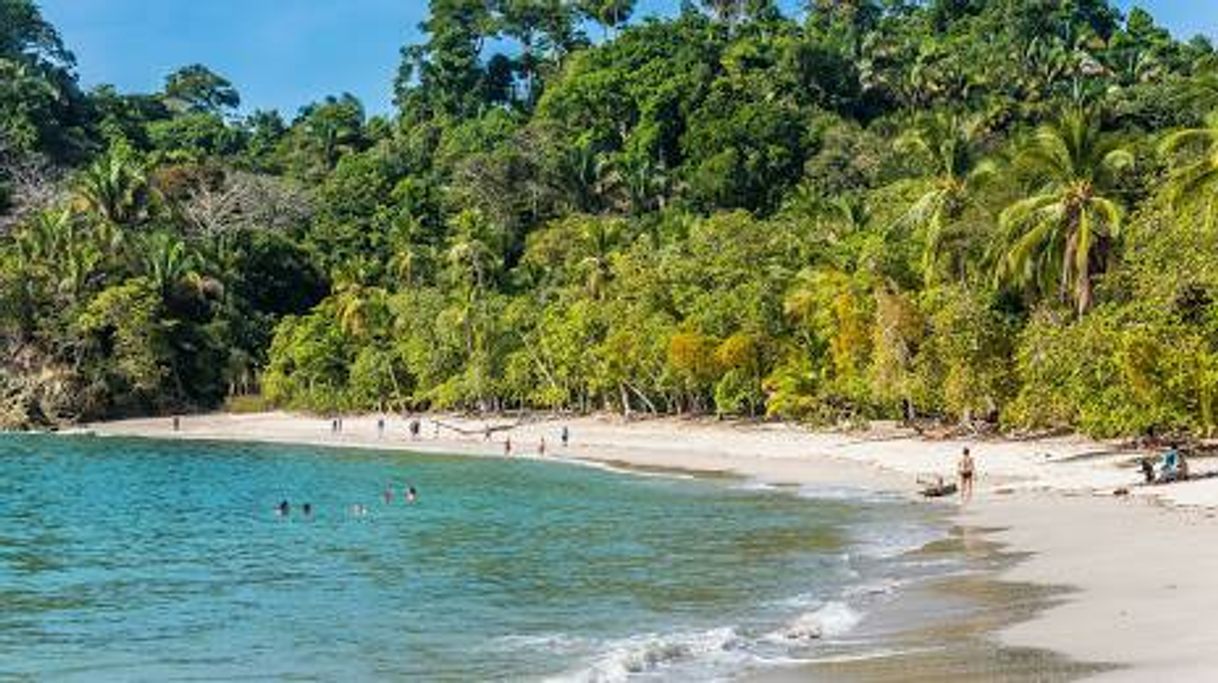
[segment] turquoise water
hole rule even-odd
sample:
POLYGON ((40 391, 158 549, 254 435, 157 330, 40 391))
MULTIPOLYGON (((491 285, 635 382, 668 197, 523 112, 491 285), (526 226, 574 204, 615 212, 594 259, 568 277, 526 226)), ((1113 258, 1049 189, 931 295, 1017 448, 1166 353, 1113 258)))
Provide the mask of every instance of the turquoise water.
POLYGON ((714 678, 809 657, 836 638, 845 638, 860 616, 859 598, 909 572, 901 552, 943 531, 931 514, 904 502, 847 491, 782 492, 732 481, 651 477, 561 464, 298 447, 53 437, 8 437, 0 440, 0 677, 108 680, 232 679, 389 680, 714 678), (400 492, 406 482, 419 490, 418 503, 406 506, 400 492), (283 498, 294 504, 287 519, 273 511, 283 498), (397 494, 389 506, 380 497, 388 482, 397 494), (309 519, 299 512, 304 501, 314 506, 309 519))

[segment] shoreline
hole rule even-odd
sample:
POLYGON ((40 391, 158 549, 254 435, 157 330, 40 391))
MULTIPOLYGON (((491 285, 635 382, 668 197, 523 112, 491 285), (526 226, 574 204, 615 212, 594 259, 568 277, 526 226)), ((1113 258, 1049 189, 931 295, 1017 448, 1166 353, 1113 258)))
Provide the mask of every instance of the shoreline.
MULTIPOLYGON (((387 418, 384 437, 377 436, 377 416, 346 417, 342 434, 330 434, 330 419, 281 413, 243 415, 215 414, 181 418, 181 431, 174 432, 169 418, 138 419, 88 425, 64 434, 292 444, 502 457, 504 437, 511 435, 514 455, 534 456, 543 437, 548 460, 613 467, 729 474, 775 485, 830 485, 913 494, 917 475, 951 474, 961 447, 971 445, 979 465, 976 500, 952 514, 960 524, 988 531, 986 537, 1027 558, 999 574, 998 580, 1043 585, 1068 585, 1074 590, 1027 621, 1000 628, 994 636, 1003 646, 1052 650, 1073 660, 1117 666, 1087 680, 1126 681, 1167 674, 1174 680, 1200 679, 1218 667, 1218 625, 1208 618, 1218 609, 1218 478, 1161 487, 1137 487, 1136 452, 1076 437, 1015 441, 998 439, 927 441, 907 431, 885 426, 859 434, 815 433, 785 424, 739 424, 667 418, 626 423, 613 417, 549 417, 493 433, 489 442, 481 434, 486 427, 505 428, 509 420, 439 416, 446 428, 433 427, 433 416, 422 416, 422 438, 410 441, 403 418, 387 418), (563 425, 570 429, 571 447, 562 449, 558 435, 563 425), (1114 498, 1113 490, 1127 486, 1131 495, 1114 498)), ((1201 459, 1192 466, 1197 473, 1218 468, 1217 464, 1201 459)))

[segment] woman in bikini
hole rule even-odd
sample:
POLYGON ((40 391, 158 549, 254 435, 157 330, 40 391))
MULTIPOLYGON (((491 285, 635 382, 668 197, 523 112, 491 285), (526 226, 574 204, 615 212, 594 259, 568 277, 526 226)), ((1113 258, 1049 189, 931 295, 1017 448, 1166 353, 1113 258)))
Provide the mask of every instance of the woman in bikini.
POLYGON ((960 490, 962 503, 970 501, 972 497, 975 472, 975 464, 968 447, 963 448, 962 455, 958 464, 958 472, 960 480, 960 490))

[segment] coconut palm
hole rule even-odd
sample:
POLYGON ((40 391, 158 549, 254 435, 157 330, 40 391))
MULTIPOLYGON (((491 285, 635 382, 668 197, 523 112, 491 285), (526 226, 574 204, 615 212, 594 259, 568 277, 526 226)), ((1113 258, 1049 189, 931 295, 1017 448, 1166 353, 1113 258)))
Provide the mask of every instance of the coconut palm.
POLYGON ((347 281, 335 286, 335 314, 341 330, 351 338, 364 339, 381 327, 388 312, 388 292, 382 288, 368 286, 356 281, 347 281))
POLYGON ((1168 184, 1170 201, 1177 210, 1200 204, 1204 207, 1206 229, 1212 228, 1217 207, 1215 201, 1218 197, 1218 110, 1208 116, 1204 127, 1180 131, 1167 136, 1160 145, 1160 152, 1174 164, 1168 184))
POLYGON ((1123 210, 1112 192, 1115 174, 1133 164, 1133 156, 1112 138, 1103 134, 1095 120, 1080 109, 1064 115, 1057 124, 1041 126, 1017 157, 1016 165, 1026 171, 1033 182, 1031 194, 1002 210, 999 223, 1007 238, 997 271, 999 281, 1045 291, 1055 288, 1063 300, 1072 300, 1077 313, 1082 316, 1093 304, 1093 278, 1104 269, 1111 244, 1119 235, 1123 221, 1123 210))
POLYGON ((980 117, 963 119, 955 115, 942 114, 925 120, 919 126, 898 141, 898 148, 918 154, 929 163, 933 180, 930 188, 916 200, 898 221, 898 225, 923 230, 925 242, 922 258, 922 268, 927 284, 932 284, 940 262, 944 234, 974 201, 977 187, 996 174, 996 164, 982 157, 981 138, 985 125, 980 117))

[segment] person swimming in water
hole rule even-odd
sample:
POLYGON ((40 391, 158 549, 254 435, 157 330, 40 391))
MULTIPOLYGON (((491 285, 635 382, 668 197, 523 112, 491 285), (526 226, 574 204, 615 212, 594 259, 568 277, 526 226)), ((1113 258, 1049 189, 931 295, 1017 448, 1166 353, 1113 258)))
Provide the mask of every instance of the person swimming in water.
POLYGON ((290 512, 290 503, 286 500, 282 500, 276 507, 277 514, 282 517, 288 516, 290 512))
POLYGON ((417 492, 414 486, 409 486, 405 492, 405 500, 407 504, 415 504, 417 497, 417 492))
POLYGON ((392 485, 390 482, 386 487, 382 495, 385 504, 392 504, 394 495, 392 485))
POLYGON ((305 517, 311 517, 312 513, 312 504, 307 502, 302 505, 302 512, 305 517))

